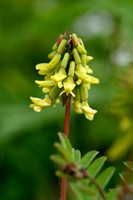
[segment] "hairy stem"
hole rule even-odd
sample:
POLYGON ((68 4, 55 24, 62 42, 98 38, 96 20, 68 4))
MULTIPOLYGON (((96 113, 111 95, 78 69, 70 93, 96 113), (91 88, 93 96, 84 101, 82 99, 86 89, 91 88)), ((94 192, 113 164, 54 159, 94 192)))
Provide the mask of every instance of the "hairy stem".
MULTIPOLYGON (((71 100, 71 96, 70 93, 68 99, 69 97, 68 102, 66 105, 65 114, 64 129, 64 133, 68 138, 69 134, 69 129, 70 115, 71 100)), ((60 200, 66 200, 66 194, 67 182, 65 178, 61 178, 61 185, 60 196, 60 200)))
POLYGON ((87 176, 97 188, 103 200, 106 200, 106 197, 105 197, 103 189, 101 187, 97 181, 87 173, 87 176))

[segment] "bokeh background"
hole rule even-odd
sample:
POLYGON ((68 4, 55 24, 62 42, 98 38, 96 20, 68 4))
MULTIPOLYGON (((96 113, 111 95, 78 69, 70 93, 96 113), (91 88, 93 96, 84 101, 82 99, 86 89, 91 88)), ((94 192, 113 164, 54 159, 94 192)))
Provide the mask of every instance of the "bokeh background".
MULTIPOLYGON (((53 162, 49 160, 50 155, 56 153, 52 143, 58 140, 57 131, 63 131, 64 115, 64 109, 60 104, 51 109, 47 108, 40 113, 36 113, 29 107, 30 101, 29 96, 35 96, 42 97, 41 89, 38 88, 34 81, 41 78, 35 69, 35 64, 43 62, 49 62, 47 56, 58 37, 64 31, 74 32, 83 39, 88 53, 95 58, 90 64, 95 76, 100 79, 100 85, 92 85, 89 95, 89 105, 99 111, 96 115, 94 121, 90 122, 82 115, 77 115, 71 109, 70 135, 70 139, 74 147, 80 149, 83 155, 90 150, 96 150, 100 151, 100 155, 106 154, 107 150, 117 138, 121 137, 122 132, 119 128, 119 119, 112 114, 111 104, 118 92, 119 78, 132 62, 133 44, 132 33, 133 35, 133 1, 129 0, 81 0, 65 1, 57 0, 9 0, 1 0, 0 3, 0 200, 54 200, 59 199, 59 180, 55 177, 54 172, 57 167, 53 162)), ((127 150, 121 157, 114 160, 110 158, 107 164, 113 165, 117 168, 115 176, 110 186, 113 187, 119 183, 119 173, 123 168, 123 161, 128 158, 127 150)))

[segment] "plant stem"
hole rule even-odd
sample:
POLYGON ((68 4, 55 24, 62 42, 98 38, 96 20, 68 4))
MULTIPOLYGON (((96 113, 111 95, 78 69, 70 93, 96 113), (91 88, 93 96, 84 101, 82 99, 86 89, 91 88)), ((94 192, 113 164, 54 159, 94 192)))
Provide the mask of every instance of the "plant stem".
MULTIPOLYGON (((71 100, 71 96, 69 93, 68 102, 66 105, 65 114, 64 129, 64 133, 68 138, 69 134, 69 129, 70 115, 71 100)), ((65 178, 61 178, 61 187, 60 196, 60 200, 66 200, 66 195, 67 181, 65 178)))
POLYGON ((103 200, 106 200, 106 198, 102 189, 98 182, 92 177, 87 173, 87 176, 97 188, 98 189, 101 196, 103 200))

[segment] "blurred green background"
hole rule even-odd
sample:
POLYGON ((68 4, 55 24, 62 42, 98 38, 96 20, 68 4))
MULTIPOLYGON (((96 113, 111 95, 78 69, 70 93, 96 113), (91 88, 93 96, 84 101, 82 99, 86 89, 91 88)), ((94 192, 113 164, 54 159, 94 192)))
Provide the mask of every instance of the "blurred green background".
MULTIPOLYGON (((58 37, 64 31, 74 32, 83 39, 87 50, 89 54, 94 57, 94 61, 90 62, 90 66, 94 71, 94 75, 100 79, 100 84, 92 86, 89 95, 89 105, 99 111, 96 115, 94 121, 90 122, 82 115, 78 115, 71 111, 70 134, 70 139, 74 147, 80 149, 83 154, 90 150, 100 150, 100 155, 104 154, 109 147, 121 134, 121 132, 118 127, 118 120, 110 113, 110 105, 115 95, 117 95, 117 82, 122 70, 126 68, 132 60, 133 44, 132 34, 133 32, 133 17, 132 13, 133 9, 133 1, 129 0, 81 0, 66 1, 52 0, 30 0, 26 1, 22 0, 1 0, 0 3, 0 200, 52 200, 59 199, 59 180, 55 177, 54 172, 57 166, 49 160, 49 155, 56 153, 52 143, 58 140, 57 131, 63 131, 64 115, 64 109, 60 104, 51 109, 47 108, 40 113, 36 113, 29 107, 30 101, 29 96, 35 96, 42 97, 42 92, 33 81, 37 79, 43 78, 38 75, 35 69, 35 64, 43 62, 48 62, 47 56, 58 37)), ((123 164, 123 160, 127 160, 127 155, 116 161, 108 163, 117 166, 115 179, 111 182, 111 187, 115 186, 119 181, 119 177, 118 173, 122 170, 123 164)))

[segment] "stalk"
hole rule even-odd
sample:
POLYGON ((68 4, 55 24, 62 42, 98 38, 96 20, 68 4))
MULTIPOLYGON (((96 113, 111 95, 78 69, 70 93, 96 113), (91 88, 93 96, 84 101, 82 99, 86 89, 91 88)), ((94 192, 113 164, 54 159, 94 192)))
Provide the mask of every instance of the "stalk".
MULTIPOLYGON (((68 102, 66 105, 65 113, 64 128, 64 133, 67 137, 68 139, 69 135, 69 129, 70 115, 71 100, 71 96, 70 93, 68 99, 69 97, 68 102)), ((61 185, 60 196, 60 200, 66 200, 66 194, 67 184, 67 180, 65 178, 61 178, 61 185)))

